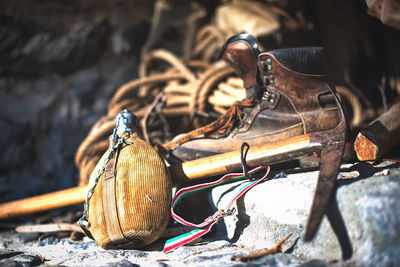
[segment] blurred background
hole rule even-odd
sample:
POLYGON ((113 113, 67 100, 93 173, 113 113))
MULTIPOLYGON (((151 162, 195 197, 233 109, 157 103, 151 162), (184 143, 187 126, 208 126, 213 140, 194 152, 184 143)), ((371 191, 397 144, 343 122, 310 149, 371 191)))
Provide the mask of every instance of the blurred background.
POLYGON ((122 0, 52 1, 48 0, 12 1, 0 0, 0 202, 46 193, 84 183, 75 162, 76 152, 93 127, 101 118, 108 119, 116 113, 109 104, 114 96, 129 86, 129 108, 141 118, 141 132, 153 145, 167 141, 177 134, 190 130, 216 118, 235 100, 244 98, 244 91, 234 79, 227 81, 227 76, 234 76, 218 58, 219 50, 226 39, 235 34, 246 32, 256 36, 262 50, 303 46, 322 46, 326 48, 328 62, 335 85, 340 89, 351 120, 349 137, 352 142, 357 131, 388 108, 400 91, 400 36, 399 23, 382 15, 382 3, 394 3, 392 11, 399 7, 398 1, 327 0, 323 1, 287 0, 234 1, 122 0), (183 77, 156 81, 157 75, 176 74, 176 69, 182 72, 183 77), (219 84, 222 76, 229 89, 219 84), (134 81, 141 81, 139 88, 135 88, 134 81), (205 86, 204 81, 215 81, 205 86))

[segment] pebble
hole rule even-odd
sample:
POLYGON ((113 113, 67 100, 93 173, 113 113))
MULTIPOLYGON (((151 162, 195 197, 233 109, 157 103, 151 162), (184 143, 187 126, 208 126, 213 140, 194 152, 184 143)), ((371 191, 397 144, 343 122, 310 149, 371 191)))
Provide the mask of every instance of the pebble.
POLYGON ((303 262, 304 260, 301 259, 291 254, 281 253, 276 253, 278 254, 268 255, 256 260, 253 260, 251 263, 252 266, 277 266, 275 267, 282 266, 297 266, 303 262))
POLYGON ((327 267, 328 265, 324 262, 320 260, 313 260, 309 261, 298 266, 301 267, 327 267))
POLYGON ((32 241, 36 241, 39 236, 39 234, 37 233, 21 233, 16 235, 19 241, 24 244, 32 241))
POLYGON ((51 237, 46 238, 42 240, 37 244, 40 246, 45 246, 57 243, 58 241, 58 239, 54 237, 51 236, 51 237))

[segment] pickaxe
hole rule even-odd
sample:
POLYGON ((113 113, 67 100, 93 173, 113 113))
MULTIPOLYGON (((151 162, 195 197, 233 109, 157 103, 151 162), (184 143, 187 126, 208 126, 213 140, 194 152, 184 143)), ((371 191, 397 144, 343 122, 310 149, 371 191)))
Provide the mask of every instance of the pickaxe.
MULTIPOLYGON (((270 165, 294 160, 306 156, 316 154, 320 155, 320 169, 319 176, 304 238, 307 241, 312 240, 315 235, 335 188, 335 182, 340 167, 344 147, 346 126, 343 112, 341 112, 342 119, 336 128, 326 131, 302 135, 295 137, 262 145, 251 147, 247 153, 246 162, 249 167, 253 167, 263 165, 270 165)), ((173 165, 168 167, 172 180, 173 184, 179 184, 186 181, 214 176, 240 170, 242 166, 240 151, 234 151, 226 153, 173 165)), ((80 186, 43 195, 24 199, 2 204, 0 204, 0 219, 7 218, 42 211, 85 202, 88 186, 80 186)))

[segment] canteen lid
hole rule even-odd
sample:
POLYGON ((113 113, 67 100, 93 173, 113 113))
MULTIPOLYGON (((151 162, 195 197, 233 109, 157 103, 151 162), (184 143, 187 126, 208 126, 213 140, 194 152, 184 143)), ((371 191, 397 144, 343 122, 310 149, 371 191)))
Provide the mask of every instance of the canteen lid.
POLYGON ((137 117, 126 109, 125 109, 119 113, 116 118, 116 133, 119 137, 120 136, 125 132, 136 132, 136 123, 137 117))

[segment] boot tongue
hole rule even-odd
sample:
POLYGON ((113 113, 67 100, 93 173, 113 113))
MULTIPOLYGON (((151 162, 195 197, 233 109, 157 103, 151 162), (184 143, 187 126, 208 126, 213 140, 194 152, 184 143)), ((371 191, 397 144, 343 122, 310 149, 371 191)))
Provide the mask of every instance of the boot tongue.
POLYGON ((254 86, 251 89, 247 90, 246 91, 246 99, 261 99, 263 92, 263 88, 259 80, 260 80, 260 76, 258 68, 257 69, 257 74, 254 86))

